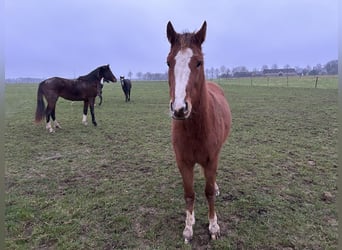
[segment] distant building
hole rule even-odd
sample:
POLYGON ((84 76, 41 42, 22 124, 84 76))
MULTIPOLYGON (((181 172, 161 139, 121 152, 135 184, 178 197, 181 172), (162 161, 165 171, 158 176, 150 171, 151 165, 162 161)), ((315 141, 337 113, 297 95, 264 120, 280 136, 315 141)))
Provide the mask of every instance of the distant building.
POLYGON ((252 76, 252 72, 248 72, 242 71, 244 72, 234 72, 233 76, 236 77, 251 77, 252 76))
POLYGON ((294 68, 285 68, 281 69, 264 69, 263 71, 263 75, 266 76, 294 76, 298 75, 294 68))

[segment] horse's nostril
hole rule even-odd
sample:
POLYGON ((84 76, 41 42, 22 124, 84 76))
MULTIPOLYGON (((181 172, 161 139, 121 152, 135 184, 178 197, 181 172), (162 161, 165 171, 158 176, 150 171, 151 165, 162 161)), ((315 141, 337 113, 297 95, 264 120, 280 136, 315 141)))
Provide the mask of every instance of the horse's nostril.
POLYGON ((187 112, 188 110, 188 102, 185 102, 185 104, 184 111, 187 112))
POLYGON ((170 110, 173 111, 174 111, 173 107, 173 103, 174 102, 170 101, 170 110))

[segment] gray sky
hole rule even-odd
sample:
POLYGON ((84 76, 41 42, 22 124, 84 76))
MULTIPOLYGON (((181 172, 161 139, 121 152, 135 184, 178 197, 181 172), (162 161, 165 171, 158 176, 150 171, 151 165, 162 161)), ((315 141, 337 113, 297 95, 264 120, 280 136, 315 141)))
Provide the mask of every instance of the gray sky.
POLYGON ((323 64, 338 57, 338 0, 213 0, 209 1, 193 0, 62 0, 56 1, 38 0, 5 0, 5 68, 6 78, 21 77, 36 77, 43 78, 58 76, 73 78, 87 73, 103 64, 110 64, 115 76, 126 75, 130 70, 135 78, 137 72, 166 73, 166 57, 169 51, 169 44, 166 37, 166 24, 170 20, 178 32, 193 31, 200 28, 204 20, 208 21, 207 36, 203 48, 205 55, 205 68, 211 68, 245 66, 250 70, 267 65, 271 67, 274 63, 281 67, 285 65, 305 67, 309 65, 314 66, 319 63, 323 64))

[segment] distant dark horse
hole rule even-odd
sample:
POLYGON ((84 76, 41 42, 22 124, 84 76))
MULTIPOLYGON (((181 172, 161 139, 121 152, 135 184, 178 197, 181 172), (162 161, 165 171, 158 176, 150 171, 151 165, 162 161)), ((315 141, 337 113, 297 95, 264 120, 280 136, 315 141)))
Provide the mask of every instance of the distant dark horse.
POLYGON ((97 125, 94 113, 94 104, 96 96, 100 93, 102 87, 101 82, 102 79, 106 82, 110 81, 115 82, 117 81, 110 69, 109 65, 105 65, 97 68, 85 76, 81 76, 76 79, 68 79, 57 77, 53 77, 45 80, 39 84, 37 95, 37 105, 35 117, 35 120, 38 124, 43 118, 45 114, 46 118, 46 128, 51 132, 55 132, 50 121, 50 117, 52 118, 54 127, 59 128, 61 127, 56 120, 55 113, 55 109, 56 103, 59 97, 73 101, 83 101, 84 103, 82 124, 87 125, 87 117, 88 105, 90 108, 92 118, 92 122, 95 126, 97 125), (47 106, 45 110, 43 95, 47 102, 47 106))
POLYGON ((130 96, 132 85, 130 80, 129 79, 125 79, 124 76, 120 76, 120 80, 123 92, 124 92, 126 100, 125 98, 126 103, 127 102, 130 101, 130 96))

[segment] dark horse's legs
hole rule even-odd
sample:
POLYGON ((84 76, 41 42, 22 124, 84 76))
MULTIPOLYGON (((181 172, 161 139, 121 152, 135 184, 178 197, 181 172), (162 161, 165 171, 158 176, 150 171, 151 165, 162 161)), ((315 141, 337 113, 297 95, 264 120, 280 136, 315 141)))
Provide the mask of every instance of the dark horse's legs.
POLYGON ((90 109, 92 118, 92 122, 94 126, 97 126, 97 121, 96 123, 94 111, 95 98, 91 98, 93 99, 90 99, 90 109))
POLYGON ((88 100, 84 101, 83 113, 83 117, 82 122, 83 124, 87 125, 87 118, 88 106, 90 106, 90 110, 92 118, 92 124, 93 122, 94 126, 97 126, 97 123, 95 119, 94 108, 94 106, 95 98, 91 98, 88 100))
POLYGON ((53 123, 54 121, 54 126, 57 128, 62 128, 56 120, 55 111, 56 104, 58 97, 57 98, 53 98, 53 99, 48 101, 48 104, 45 112, 46 116, 46 127, 49 131, 50 132, 54 132, 54 130, 51 124, 50 118, 51 116, 53 123))
POLYGON ((99 104, 97 105, 101 106, 102 102, 102 98, 103 100, 102 95, 103 94, 99 94, 98 96, 100 100, 99 104))

